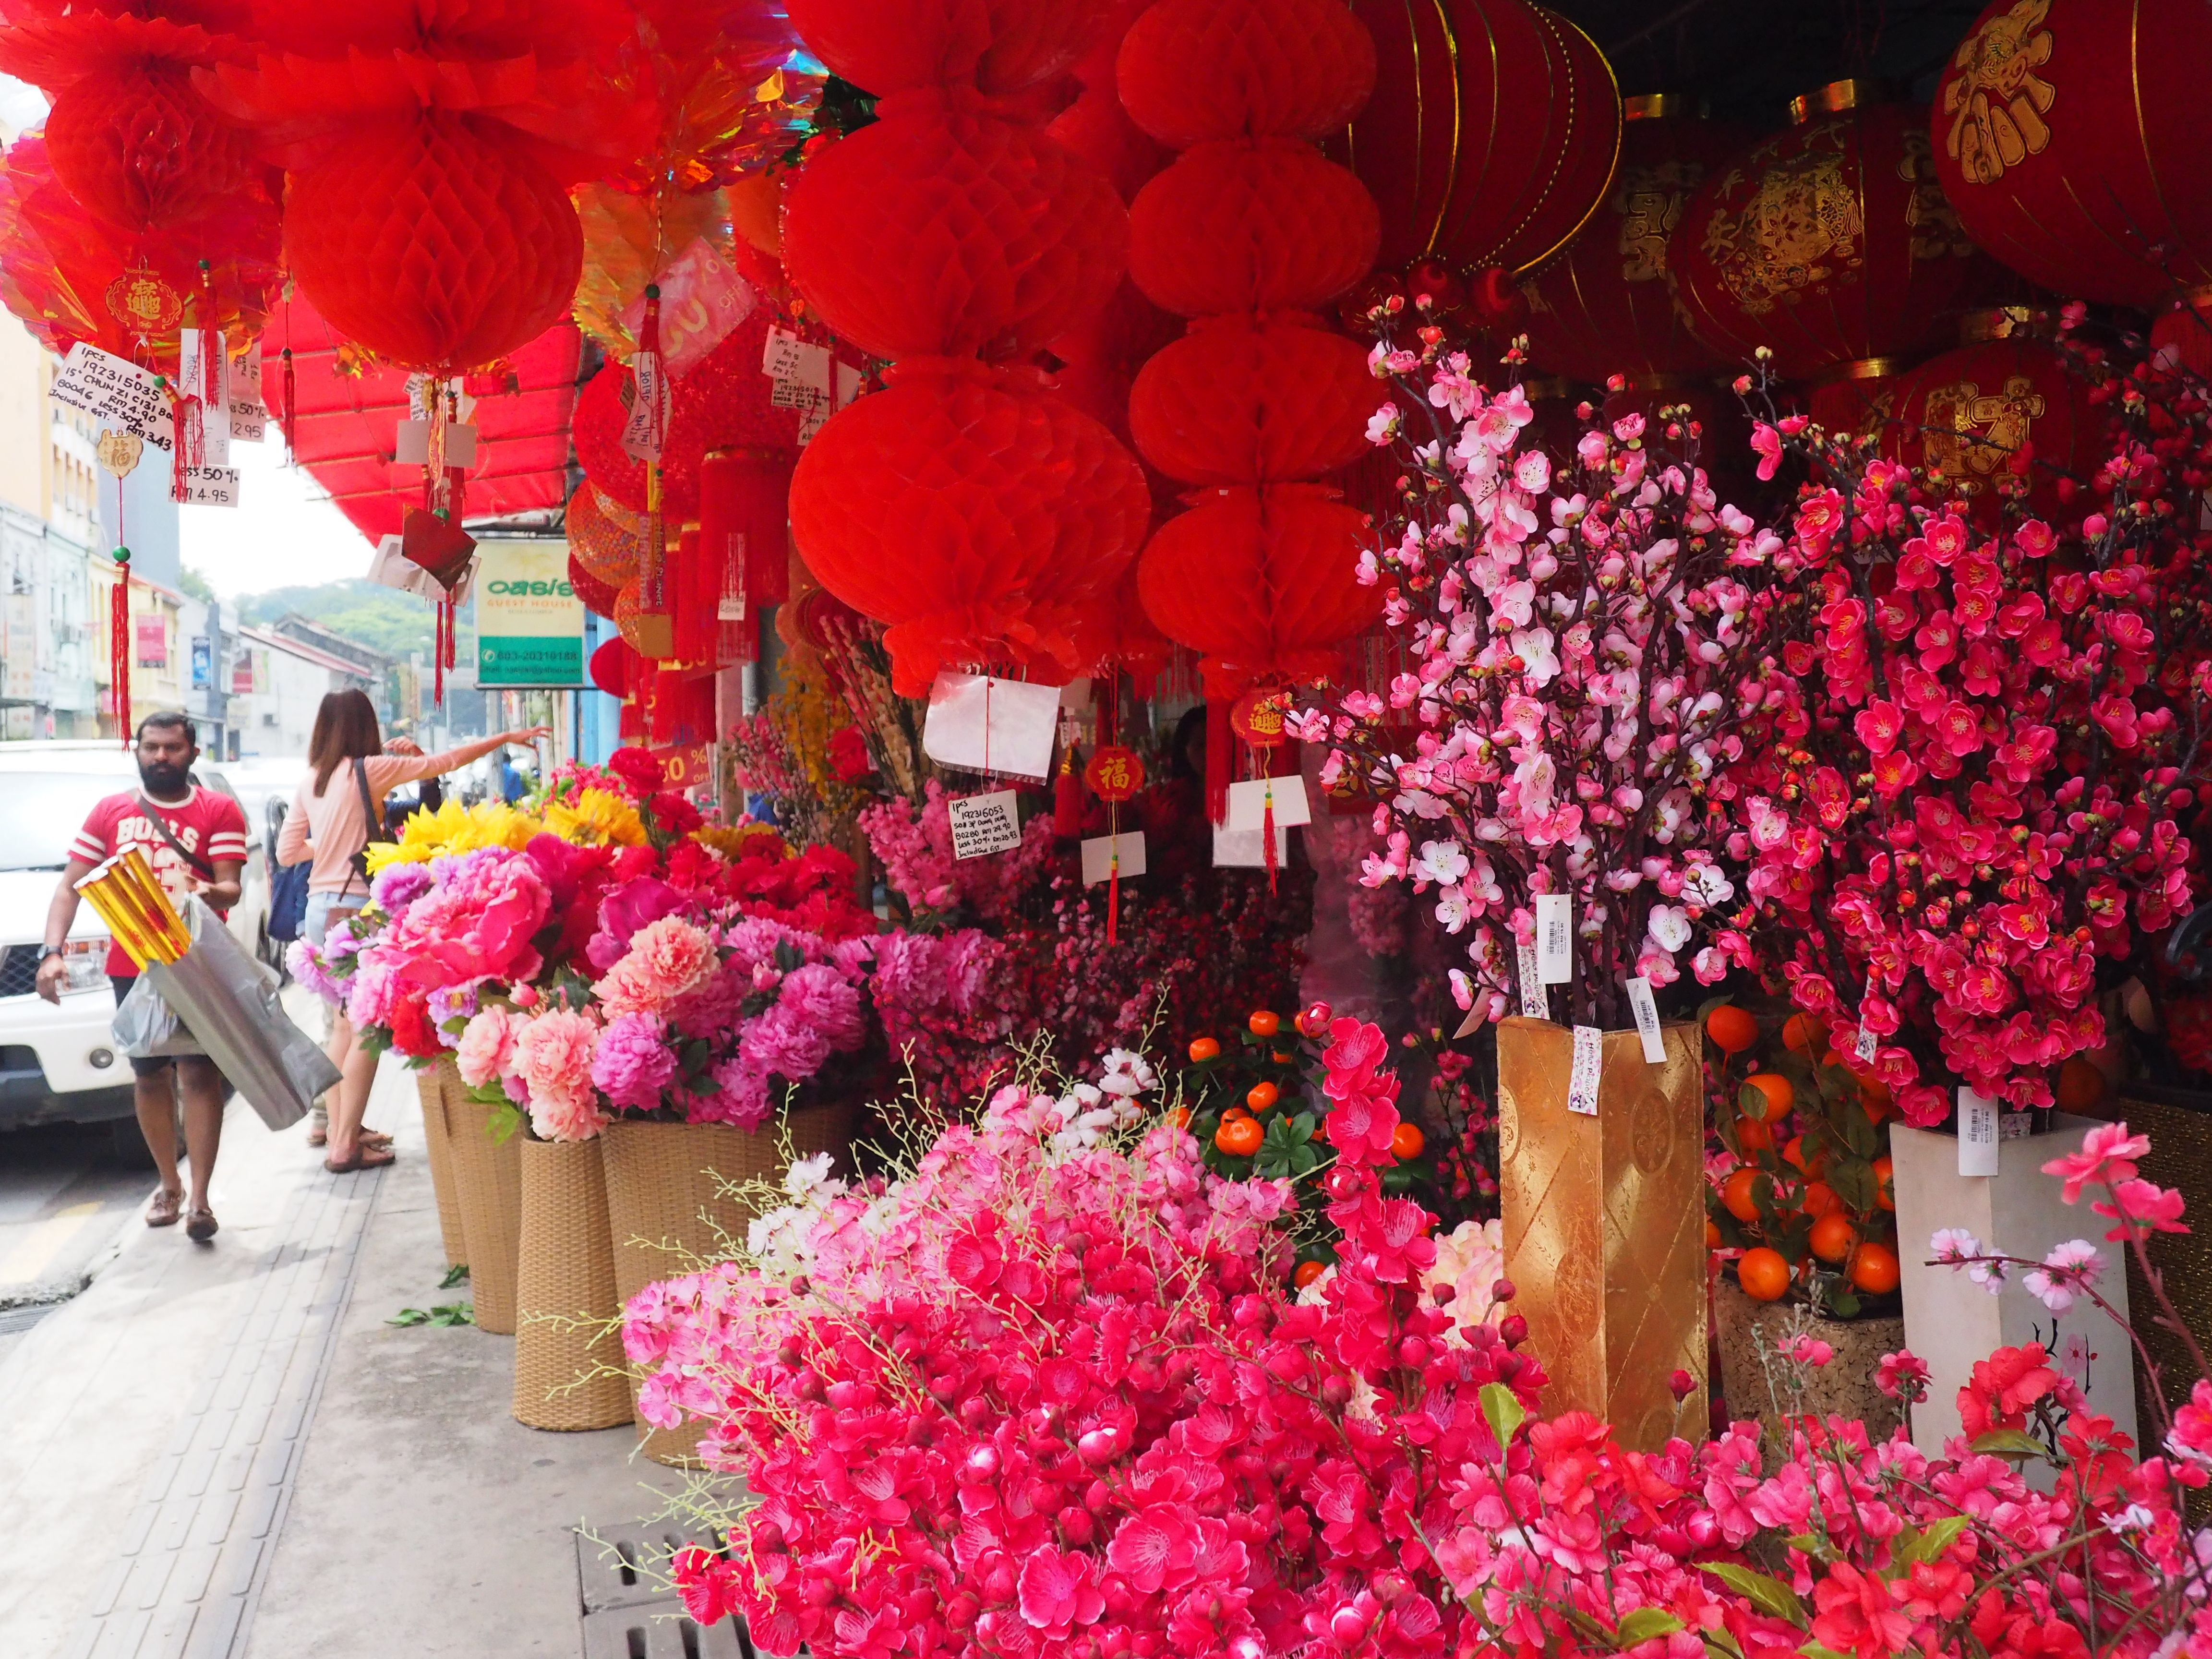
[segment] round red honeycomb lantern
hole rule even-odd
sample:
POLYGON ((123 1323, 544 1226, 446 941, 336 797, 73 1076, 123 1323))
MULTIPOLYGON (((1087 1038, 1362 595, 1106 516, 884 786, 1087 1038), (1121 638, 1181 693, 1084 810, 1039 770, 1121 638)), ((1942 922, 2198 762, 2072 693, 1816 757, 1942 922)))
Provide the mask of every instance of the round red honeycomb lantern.
POLYGON ((447 374, 483 364, 526 343, 567 314, 581 270, 581 234, 574 208, 556 180, 520 144, 482 136, 464 117, 431 111, 414 118, 360 125, 316 166, 290 175, 285 216, 285 243, 294 274, 317 309, 334 328, 394 365, 447 374))
POLYGON ((87 210, 136 233, 167 228, 210 214, 252 180, 252 159, 248 134, 222 120, 191 86, 188 66, 137 62, 104 67, 75 82, 57 95, 44 130, 57 177, 87 210))
POLYGON ((1685 209, 1710 173, 1748 146, 1756 134, 1741 127, 1695 118, 1680 96, 1655 94, 1626 100, 1620 161, 1606 198, 1562 255, 1525 280, 1529 362, 1541 371, 1597 384, 1617 374, 1635 381, 1711 373, 1731 366, 1729 358, 1693 335, 1668 284, 1668 244, 1685 209))
POLYGON ((2180 289, 2212 283, 2212 167, 2207 167, 2201 102, 2205 65, 2212 63, 2212 8, 2192 0, 1996 0, 1977 21, 1942 73, 1932 115, 1935 162, 1941 182, 1967 233, 1995 258, 2036 283, 2068 296, 2147 306, 2180 289))
POLYGON ((1369 534, 1366 515, 1335 499, 1334 490, 1308 483, 1223 489, 1160 527, 1146 548, 1138 568, 1139 591, 1146 611, 1163 634, 1201 652, 1209 696, 1231 696, 1255 683, 1314 681, 1341 673, 1343 642, 1373 623, 1380 612, 1382 592, 1357 581, 1358 552, 1369 534))
POLYGON ((1073 633, 1086 604, 1117 580, 1143 534, 1152 505, 1140 469, 1103 427, 1053 398, 1006 383, 987 369, 935 362, 894 369, 889 386, 835 415, 803 453, 791 486, 791 526, 801 557, 825 589, 866 615, 885 623, 897 691, 923 696, 941 664, 1035 665, 1073 673, 1079 665, 1073 633))
POLYGON ((1698 335, 1735 363, 1748 363, 1759 345, 1771 347, 1777 372, 1796 379, 1850 364, 1908 356, 1953 335, 1963 312, 1984 296, 1992 276, 1949 205, 1936 174, 1923 111, 1897 104, 1866 105, 1855 84, 1844 82, 1796 103, 1799 125, 1758 143, 1711 177, 1686 209, 1668 246, 1669 269, 1698 335))
POLYGON ((1205 141, 1244 137, 1316 138, 1345 124, 1366 101, 1375 86, 1376 58, 1374 40, 1339 0, 1280 0, 1265 8, 1213 0, 1161 0, 1139 15, 1122 40, 1115 67, 1122 104, 1137 125, 1162 143, 1181 149, 1205 141))
POLYGON ((1376 202, 1352 172, 1322 158, 1307 143, 1283 139, 1212 141, 1194 146, 1145 186, 1131 205, 1130 278, 1147 297, 1165 310, 1182 315, 1315 309, 1350 288, 1370 270, 1381 232, 1376 202))
POLYGON ((1038 131, 946 105, 936 94, 914 93, 879 104, 880 119, 812 157, 791 189, 785 206, 783 259, 792 283, 833 331, 871 354, 894 359, 927 355, 1026 357, 1109 298, 1127 260, 1128 216, 1108 181, 1038 131))
POLYGON ((1147 461, 1171 477, 1202 484, 1287 481, 1329 472, 1354 460, 1368 447, 1364 428, 1378 400, 1376 384, 1356 342, 1327 331, 1317 318, 1291 312, 1261 320, 1236 314, 1200 319, 1187 336, 1154 354, 1137 376, 1127 403, 1132 439, 1147 461))
POLYGON ((1570 241, 1605 196, 1620 143, 1621 113, 1616 83, 1602 53, 1575 24, 1526 0, 1438 0, 1413 7, 1395 0, 1354 0, 1350 9, 1373 35, 1378 64, 1376 94, 1330 151, 1353 167, 1380 204, 1387 235, 1379 252, 1383 266, 1395 270, 1431 257, 1463 270, 1499 267, 1515 275, 1537 265, 1570 241))
POLYGON ((1020 92, 1067 69, 1081 56, 1112 9, 1109 0, 958 0, 950 4, 910 0, 792 0, 787 10, 792 25, 821 61, 842 78, 880 98, 900 91, 974 82, 987 94, 1020 92))

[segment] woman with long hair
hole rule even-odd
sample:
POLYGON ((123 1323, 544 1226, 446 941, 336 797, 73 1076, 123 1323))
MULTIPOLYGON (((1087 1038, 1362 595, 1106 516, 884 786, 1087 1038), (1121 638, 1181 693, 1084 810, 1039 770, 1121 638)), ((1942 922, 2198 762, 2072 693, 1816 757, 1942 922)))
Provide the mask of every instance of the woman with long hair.
MULTIPOLYGON (((301 780, 277 841, 276 860, 286 865, 312 859, 303 935, 312 945, 322 945, 332 925, 360 910, 368 899, 368 884, 356 859, 371 841, 383 835, 383 802, 392 791, 405 784, 449 773, 509 744, 529 744, 550 732, 545 726, 509 731, 434 755, 423 756, 412 744, 386 745, 373 703, 362 690, 327 693, 321 702, 309 741, 309 774, 301 780)), ((342 1073, 329 1120, 325 1166, 334 1173, 392 1163, 388 1146, 365 1142, 362 1121, 378 1057, 360 1042, 342 1006, 334 1012, 328 1055, 342 1073)))

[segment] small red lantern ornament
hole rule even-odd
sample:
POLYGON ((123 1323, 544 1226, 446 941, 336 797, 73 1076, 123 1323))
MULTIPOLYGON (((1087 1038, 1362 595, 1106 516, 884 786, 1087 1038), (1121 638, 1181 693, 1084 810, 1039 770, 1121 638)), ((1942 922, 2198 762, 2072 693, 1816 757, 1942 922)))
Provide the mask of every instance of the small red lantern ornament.
POLYGON ((1280 690, 1264 691, 1247 691, 1231 706, 1230 720, 1232 732, 1249 746, 1261 750, 1279 748, 1286 740, 1286 726, 1292 702, 1289 691, 1280 690))
POLYGON ((2206 167, 2202 106, 2205 64, 2212 62, 2212 8, 2191 0, 1996 0, 1978 19, 1942 74, 1932 112, 1933 154, 1939 177, 1966 231, 1995 258, 2040 285, 2071 297, 2148 306, 2180 289, 2212 283, 2212 167, 2206 167))
POLYGON ((1411 6, 1396 0, 1352 0, 1351 9, 1375 40, 1376 92, 1329 149, 1354 169, 1380 204, 1386 233, 1379 259, 1387 270, 1433 258, 1461 271, 1498 269, 1515 276, 1535 267, 1567 244, 1604 200, 1621 143, 1621 110, 1616 82, 1602 53, 1577 27, 1553 11, 1522 0, 1433 0, 1411 6))
POLYGON ((1084 769, 1084 781, 1095 796, 1112 805, 1131 799, 1144 788, 1146 773, 1140 757, 1133 750, 1120 744, 1104 744, 1095 748, 1084 769))

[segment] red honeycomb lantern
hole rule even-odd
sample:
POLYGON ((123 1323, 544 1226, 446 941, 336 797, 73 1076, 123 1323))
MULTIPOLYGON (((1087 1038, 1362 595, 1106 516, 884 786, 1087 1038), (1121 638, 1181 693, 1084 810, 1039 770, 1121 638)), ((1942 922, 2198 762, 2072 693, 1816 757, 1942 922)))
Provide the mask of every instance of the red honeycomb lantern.
POLYGON ((946 106, 935 94, 916 93, 879 105, 882 119, 818 153, 793 185, 785 205, 783 258, 791 280, 833 331, 871 354, 895 359, 923 355, 1026 357, 1110 296, 1127 258, 1127 216, 1109 183, 1039 131, 946 106))
POLYGON ((1131 436, 1147 462, 1174 478, 1206 484, 1286 481, 1328 473, 1356 459, 1367 447, 1364 424, 1377 403, 1376 384, 1358 343, 1326 330, 1317 318, 1291 312, 1258 320, 1241 314, 1201 319, 1187 336, 1153 355, 1136 378, 1128 403, 1131 436))
POLYGON ((2148 306, 2179 289, 2212 283, 2212 167, 2207 167, 2202 105, 2205 65, 2212 63, 2212 8, 2188 0, 1996 0, 1978 18, 1942 73, 1932 115, 1933 150, 1937 174, 1966 232, 1996 258, 2039 284, 2070 297, 2148 306))
POLYGON ((284 226, 287 252, 301 287, 331 326, 392 364, 447 374, 482 365, 525 344, 567 314, 581 269, 581 235, 574 209, 553 176, 520 143, 481 133, 464 117, 431 111, 414 118, 362 125, 313 167, 290 175, 284 226))
POLYGON ((1389 270, 1432 257, 1463 270, 1501 267, 1516 275, 1541 263, 1570 240, 1604 198, 1621 139, 1620 106, 1612 71, 1597 47, 1571 22, 1526 0, 1433 0, 1411 6, 1396 0, 1353 0, 1351 9, 1375 39, 1377 91, 1330 152, 1352 167, 1379 202, 1387 234, 1379 257, 1389 270))
POLYGON ((227 198, 253 185, 249 136, 222 120, 192 87, 184 65, 134 64, 106 68, 84 76, 58 95, 46 125, 46 141, 58 178, 89 211, 122 228, 140 232, 173 228, 216 211, 227 198))
POLYGON ((1285 139, 1212 141, 1192 147, 1143 188, 1131 205, 1130 278, 1146 295, 1165 310, 1182 315, 1315 309, 1350 288, 1370 270, 1381 232, 1375 201, 1352 173, 1317 155, 1307 143, 1285 139))
POLYGON ((1215 0, 1166 0, 1146 9, 1129 28, 1118 54, 1117 77, 1123 105, 1136 125, 1159 142, 1181 150, 1205 141, 1244 137, 1316 138, 1344 124, 1364 105, 1374 87, 1376 58, 1372 37, 1340 0, 1282 0, 1265 9, 1215 0))
POLYGON ((1036 85, 1069 68, 1084 52, 1112 9, 1111 0, 793 0, 787 9, 792 24, 816 55, 840 76, 879 97, 911 89, 975 82, 983 92, 1003 95, 1036 85))
POLYGON ((835 597, 886 624, 896 689, 905 696, 924 695, 940 665, 1015 664, 1071 673, 1079 665, 1073 634, 1086 604, 1117 580, 1145 531, 1151 503, 1139 468, 1104 428, 1057 399, 1003 382, 988 369, 935 362, 901 367, 884 391, 863 398, 835 416, 805 449, 792 483, 791 529, 809 569, 835 597))
POLYGON ((1365 515, 1334 499, 1335 491, 1307 483, 1215 490, 1156 532, 1138 564, 1139 589, 1146 611, 1165 635, 1200 652, 1209 696, 1233 696, 1253 684, 1307 682, 1341 674, 1342 642, 1371 624, 1380 613, 1381 590, 1357 582, 1358 553, 1369 532, 1365 515))

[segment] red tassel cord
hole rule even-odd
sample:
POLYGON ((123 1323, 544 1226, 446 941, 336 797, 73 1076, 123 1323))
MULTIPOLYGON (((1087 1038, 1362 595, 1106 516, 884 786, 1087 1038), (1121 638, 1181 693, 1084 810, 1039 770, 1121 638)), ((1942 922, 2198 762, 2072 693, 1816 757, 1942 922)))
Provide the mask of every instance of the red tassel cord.
POLYGON ((1276 830, 1272 787, 1272 782, 1263 793, 1262 833, 1263 842, 1263 860, 1267 876, 1270 896, 1277 893, 1279 859, 1277 852, 1276 830))
POLYGON ((129 596, 131 552, 127 546, 118 545, 113 555, 117 568, 117 579, 110 595, 111 691, 118 733, 126 749, 132 743, 131 673, 135 642, 131 637, 131 622, 129 596))
POLYGON ((1118 944, 1118 922, 1120 865, 1118 842, 1118 810, 1109 807, 1109 903, 1105 939, 1109 945, 1118 944))
POLYGON ((1216 825, 1225 824, 1235 740, 1230 720, 1231 701, 1209 695, 1206 702, 1206 809, 1208 820, 1216 825))

